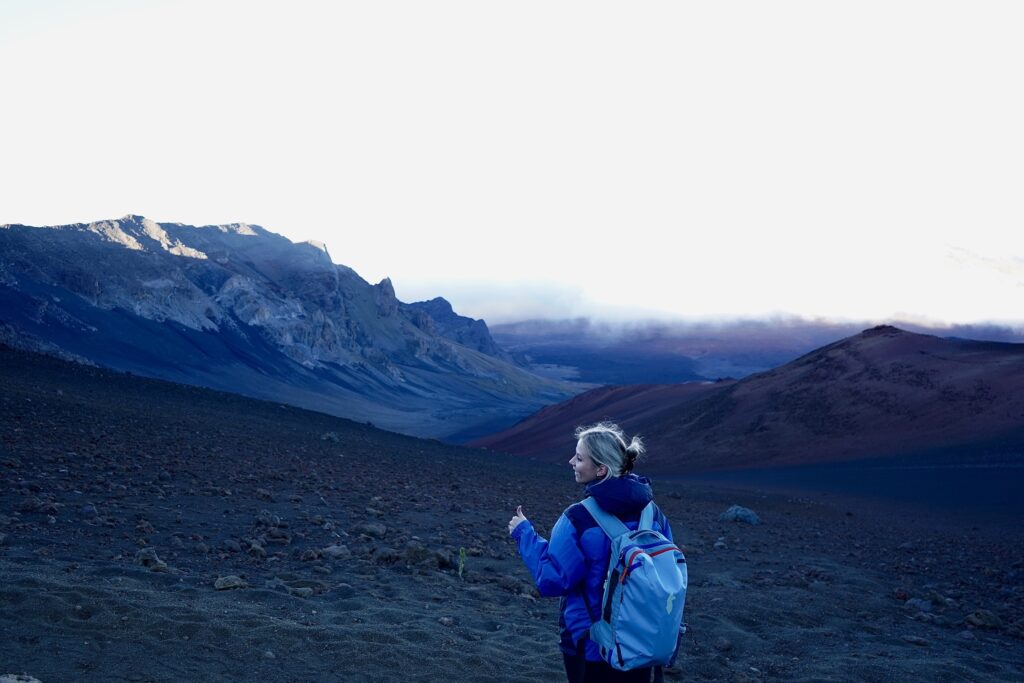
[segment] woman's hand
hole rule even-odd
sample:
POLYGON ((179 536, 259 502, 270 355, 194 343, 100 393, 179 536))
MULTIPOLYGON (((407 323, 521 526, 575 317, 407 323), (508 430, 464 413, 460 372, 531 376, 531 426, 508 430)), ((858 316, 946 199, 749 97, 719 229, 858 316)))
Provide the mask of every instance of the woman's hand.
POLYGON ((508 524, 508 529, 510 535, 518 525, 523 522, 527 519, 523 513, 521 505, 517 506, 515 515, 511 519, 508 524))

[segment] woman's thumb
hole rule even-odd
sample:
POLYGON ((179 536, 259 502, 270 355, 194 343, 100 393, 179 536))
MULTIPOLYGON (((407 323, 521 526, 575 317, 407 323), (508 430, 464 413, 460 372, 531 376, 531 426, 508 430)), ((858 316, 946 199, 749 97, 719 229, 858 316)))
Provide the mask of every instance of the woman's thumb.
POLYGON ((518 505, 516 510, 516 514, 520 516, 523 516, 522 505, 518 505))

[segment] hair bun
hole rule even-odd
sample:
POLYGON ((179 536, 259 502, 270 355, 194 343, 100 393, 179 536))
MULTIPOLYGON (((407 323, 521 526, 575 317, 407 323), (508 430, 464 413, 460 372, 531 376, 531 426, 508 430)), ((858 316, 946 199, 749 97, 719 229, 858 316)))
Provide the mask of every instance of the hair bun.
POLYGON ((624 468, 623 467, 624 472, 630 472, 633 468, 636 460, 639 455, 637 451, 627 448, 625 452, 626 460, 624 468))

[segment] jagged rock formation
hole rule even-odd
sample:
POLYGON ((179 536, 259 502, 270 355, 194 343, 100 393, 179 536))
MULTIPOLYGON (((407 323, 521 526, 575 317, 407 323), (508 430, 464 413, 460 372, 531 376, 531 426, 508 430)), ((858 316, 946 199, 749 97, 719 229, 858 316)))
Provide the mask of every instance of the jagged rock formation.
POLYGON ((426 315, 414 315, 413 320, 417 326, 426 325, 445 337, 461 345, 507 361, 519 364, 518 360, 497 345, 491 335, 485 321, 458 315, 447 300, 440 296, 427 301, 404 304, 409 310, 426 315))
POLYGON ((371 286, 348 267, 333 263, 324 245, 311 242, 296 244, 256 225, 238 224, 199 227, 162 223, 131 215, 118 220, 40 228, 18 225, 0 226, 0 317, 8 343, 24 338, 28 348, 46 348, 121 370, 293 403, 416 435, 446 437, 507 424, 545 404, 574 393, 574 386, 541 378, 513 365, 493 341, 483 321, 470 321, 437 304, 409 305, 399 302, 389 279, 371 286))

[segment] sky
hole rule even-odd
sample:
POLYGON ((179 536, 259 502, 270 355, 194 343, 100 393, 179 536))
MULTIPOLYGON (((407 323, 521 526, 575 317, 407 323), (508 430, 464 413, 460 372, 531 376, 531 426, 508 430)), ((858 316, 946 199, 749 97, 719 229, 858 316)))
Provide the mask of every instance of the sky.
POLYGON ((1024 35, 1024 4, 1017 2, 556 2, 419 1, 281 2, 205 0, 0 0, 0 223, 53 225, 139 214, 161 222, 258 224, 297 241, 323 241, 332 257, 373 283, 389 276, 400 299, 410 302, 444 295, 458 312, 495 323, 535 317, 651 318, 705 320, 775 316, 945 324, 995 322, 1024 328, 1024 35))

